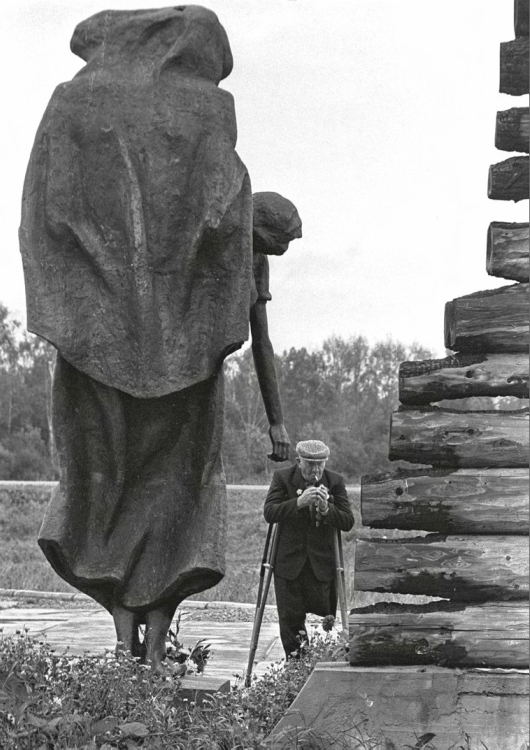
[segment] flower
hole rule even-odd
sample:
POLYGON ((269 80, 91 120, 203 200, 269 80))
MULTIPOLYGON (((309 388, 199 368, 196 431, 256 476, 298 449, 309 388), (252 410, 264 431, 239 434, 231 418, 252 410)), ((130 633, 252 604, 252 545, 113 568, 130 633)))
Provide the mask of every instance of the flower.
POLYGON ((299 496, 303 494, 303 490, 302 489, 298 489, 297 491, 297 495, 299 496))
POLYGON ((335 622, 335 617, 332 615, 328 615, 323 618, 322 623, 322 627, 325 632, 329 632, 333 629, 335 622))

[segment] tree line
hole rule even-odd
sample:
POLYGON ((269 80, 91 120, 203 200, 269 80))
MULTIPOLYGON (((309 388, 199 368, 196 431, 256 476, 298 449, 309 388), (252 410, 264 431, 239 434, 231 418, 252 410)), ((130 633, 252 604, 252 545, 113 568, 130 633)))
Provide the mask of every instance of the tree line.
POLYGON ((12 315, 4 305, 0 304, 0 480, 42 480, 58 478, 57 465, 51 429, 51 387, 55 350, 46 341, 23 330, 21 323, 12 315))
MULTIPOLYGON (((432 353, 419 345, 408 346, 390 339, 371 345, 364 336, 358 336, 347 340, 334 335, 323 342, 321 347, 312 351, 292 348, 275 358, 285 422, 293 451, 297 441, 311 438, 323 440, 331 449, 330 467, 342 474, 353 483, 363 474, 388 470, 395 465, 388 460, 388 447, 390 415, 398 406, 398 370, 400 362, 415 359, 430 359, 432 353)), ((225 417, 224 463, 229 483, 268 482, 276 466, 265 457, 271 447, 267 433, 268 426, 249 349, 228 359, 225 417)))
MULTIPOLYGON (((389 339, 372 345, 362 336, 347 339, 335 336, 328 338, 319 349, 293 348, 275 356, 285 422, 293 448, 299 440, 313 438, 324 440, 330 447, 332 454, 331 467, 346 476, 348 481, 356 481, 361 474, 387 470, 392 465, 388 460, 388 435, 390 416, 397 405, 398 371, 399 363, 406 360, 431 358, 431 353, 419 345, 407 346, 389 339)), ((20 322, 0 303, 0 480, 52 480, 58 478, 58 464, 53 442, 51 418, 51 388, 55 349, 45 341, 24 331, 20 322)), ((277 465, 266 458, 271 449, 267 422, 250 350, 246 349, 231 356, 225 364, 226 393, 223 456, 228 483, 267 483, 277 465)))

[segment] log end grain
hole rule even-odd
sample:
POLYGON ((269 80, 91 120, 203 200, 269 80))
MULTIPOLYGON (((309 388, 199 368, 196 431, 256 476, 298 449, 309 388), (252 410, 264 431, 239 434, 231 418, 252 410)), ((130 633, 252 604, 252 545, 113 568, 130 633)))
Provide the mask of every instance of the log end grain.
POLYGON ((497 200, 518 202, 529 198, 529 161, 527 156, 516 156, 490 166, 488 176, 488 184, 487 193, 489 198, 493 200, 497 200))
POLYGON ((487 240, 486 269, 488 274, 497 277, 509 279, 520 282, 528 282, 530 275, 530 267, 529 252, 530 248, 528 223, 515 223, 493 222, 488 226, 487 240))
POLYGON ((524 95, 529 93, 529 73, 528 69, 529 57, 529 40, 527 35, 508 42, 501 43, 500 48, 500 71, 499 92, 516 96, 524 95))

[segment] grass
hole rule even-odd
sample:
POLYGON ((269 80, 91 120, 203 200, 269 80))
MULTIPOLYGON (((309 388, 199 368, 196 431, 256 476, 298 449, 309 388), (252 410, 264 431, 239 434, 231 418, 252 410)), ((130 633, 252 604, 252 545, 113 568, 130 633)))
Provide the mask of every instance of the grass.
MULTIPOLYGON (((47 502, 50 495, 50 486, 24 484, 19 488, 7 488, 0 486, 0 588, 71 592, 76 591, 52 571, 37 543, 37 536, 47 502)), ((256 489, 243 489, 230 487, 228 491, 228 535, 226 555, 227 571, 224 580, 215 588, 199 594, 194 598, 210 601, 227 601, 255 603, 259 578, 259 571, 267 529, 262 510, 267 488, 256 489)), ((353 561, 353 542, 345 542, 345 557, 353 561)), ((271 588, 269 602, 274 603, 274 593, 271 588)))
POLYGON ((301 660, 273 666, 262 678, 254 678, 249 689, 233 688, 229 694, 219 694, 197 706, 179 696, 179 680, 170 675, 159 677, 127 655, 114 656, 111 652, 102 657, 57 655, 45 644, 22 633, 12 638, 0 638, 0 747, 4 750, 47 750, 64 748, 89 750, 119 748, 124 750, 139 747, 155 750, 257 750, 301 689, 316 662, 324 659, 345 658, 345 647, 330 636, 318 637, 301 660))
MULTIPOLYGON (((45 643, 22 633, 10 638, 0 638, 0 747, 5 750, 132 750, 139 747, 148 750, 289 750, 347 750, 489 750, 487 745, 466 735, 449 747, 436 743, 436 735, 430 732, 416 738, 413 744, 399 745, 387 738, 369 736, 363 718, 352 717, 349 725, 331 734, 310 728, 275 735, 273 743, 268 740, 271 731, 296 697, 316 663, 320 661, 346 661, 348 644, 333 634, 314 635, 302 660, 274 665, 263 677, 255 678, 249 688, 235 687, 227 694, 216 694, 197 705, 180 696, 180 681, 173 676, 157 676, 126 654, 76 657, 56 653, 45 643)), ((526 744, 513 750, 529 750, 526 744)))
MULTIPOLYGON (((316 662, 347 658, 345 649, 317 636, 303 660, 273 667, 264 677, 255 680, 248 690, 235 689, 199 707, 179 699, 178 681, 153 677, 150 672, 128 657, 72 657, 56 654, 45 644, 22 634, 10 639, 0 637, 0 747, 4 750, 102 750, 144 748, 151 750, 263 750, 267 736, 297 695, 316 662)), ((50 491, 41 485, 6 488, 0 484, 0 587, 49 591, 74 591, 52 571, 35 541, 50 491)), ((261 512, 267 488, 256 490, 229 488, 227 575, 220 585, 196 598, 254 603, 266 528, 261 512)), ((362 722, 352 717, 351 725, 342 729, 341 737, 333 737, 333 748, 355 750, 396 750, 397 745, 367 735, 362 722)), ((308 728, 276 739, 275 749, 324 750, 331 746, 331 737, 308 728)), ((466 738, 448 748, 437 745, 435 736, 424 735, 406 750, 488 750, 486 744, 466 738)), ((409 600, 418 598, 358 593, 354 603, 361 606, 380 599, 409 600)), ((344 547, 347 564, 352 571, 356 533, 344 535, 344 547)), ((359 527, 358 491, 351 492, 358 532, 365 536, 382 534, 359 527)), ((529 750, 527 745, 513 750, 529 750)), ((389 532, 387 536, 405 535, 389 532)))
POLYGON ((8 489, 0 486, 0 588, 31 589, 42 591, 72 591, 71 587, 60 579, 46 561, 37 543, 37 536, 47 502, 50 496, 51 485, 40 484, 25 484, 18 487, 14 485, 8 489))
MULTIPOLYGON (((45 508, 51 493, 52 483, 0 483, 0 588, 73 593, 76 591, 55 573, 38 547, 37 538, 45 508)), ((267 529, 262 510, 268 487, 253 489, 230 486, 228 490, 228 533, 226 555, 226 576, 219 585, 192 598, 207 601, 222 601, 256 603, 260 567, 267 529)), ((348 487, 355 518, 355 526, 352 532, 343 535, 343 543, 348 591, 348 606, 363 606, 380 601, 430 601, 429 597, 415 597, 354 591, 353 577, 356 536, 381 536, 383 532, 362 527, 360 517, 360 495, 358 487, 348 487)), ((384 531, 388 538, 411 535, 408 531, 384 531)), ((274 593, 272 585, 267 602, 274 604, 274 593)))

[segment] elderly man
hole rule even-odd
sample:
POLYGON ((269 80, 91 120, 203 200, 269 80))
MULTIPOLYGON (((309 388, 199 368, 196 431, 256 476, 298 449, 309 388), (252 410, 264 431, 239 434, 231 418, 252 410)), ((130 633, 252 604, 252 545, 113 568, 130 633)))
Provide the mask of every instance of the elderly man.
POLYGON ((306 440, 296 445, 297 459, 293 466, 275 472, 264 506, 264 516, 268 523, 279 523, 279 539, 274 572, 275 590, 282 642, 287 658, 300 653, 301 642, 304 638, 306 613, 312 613, 320 616, 335 615, 337 600, 335 581, 336 565, 334 551, 335 530, 348 531, 352 528, 354 521, 342 476, 325 468, 330 452, 328 447, 320 440, 306 440))

